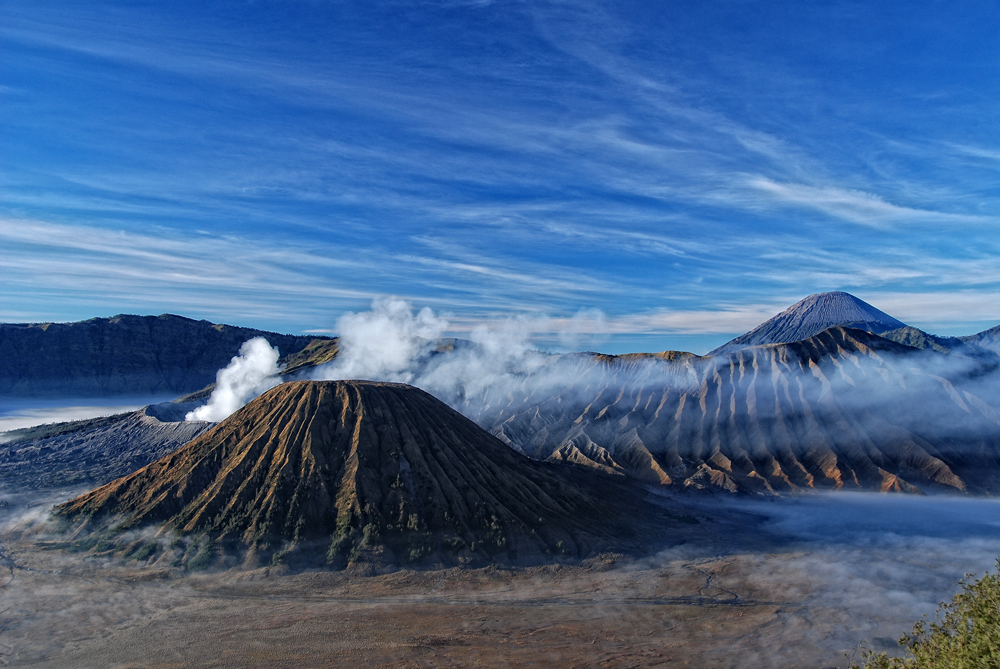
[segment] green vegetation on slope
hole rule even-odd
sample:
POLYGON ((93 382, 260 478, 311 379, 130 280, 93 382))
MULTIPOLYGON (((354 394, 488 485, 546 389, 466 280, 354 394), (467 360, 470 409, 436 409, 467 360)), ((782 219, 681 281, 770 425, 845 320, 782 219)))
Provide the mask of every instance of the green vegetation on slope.
POLYGON ((885 653, 878 653, 865 649, 862 656, 863 666, 852 662, 851 669, 956 669, 994 669, 1000 666, 1000 574, 987 574, 977 582, 968 577, 961 582, 962 590, 949 602, 942 603, 938 608, 935 622, 929 622, 925 619, 916 623, 912 631, 901 638, 898 643, 907 649, 907 656, 899 658, 890 657, 885 653))
POLYGON ((308 367, 312 367, 330 362, 335 359, 339 351, 339 339, 316 339, 311 342, 303 349, 287 356, 279 363, 283 365, 283 375, 288 376, 308 367))

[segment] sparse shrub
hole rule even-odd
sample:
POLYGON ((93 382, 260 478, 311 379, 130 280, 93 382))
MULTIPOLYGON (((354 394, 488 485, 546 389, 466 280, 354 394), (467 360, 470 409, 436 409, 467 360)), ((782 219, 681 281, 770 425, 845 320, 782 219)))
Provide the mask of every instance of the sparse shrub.
POLYGON ((1000 667, 1000 574, 987 574, 977 581, 972 580, 972 575, 967 575, 960 583, 962 590, 949 602, 942 603, 937 610, 934 623, 924 619, 915 624, 912 631, 901 638, 898 643, 908 650, 904 657, 889 657, 886 652, 876 653, 862 644, 862 666, 852 661, 851 669, 965 669, 992 669, 1000 667))
POLYGON ((458 553, 467 547, 466 542, 460 537, 455 536, 444 539, 442 542, 442 546, 451 553, 458 553))
POLYGON ((192 559, 188 561, 187 568, 192 571, 207 568, 211 562, 213 555, 213 549, 211 544, 207 542, 202 544, 198 551, 192 559))
POLYGON ((363 537, 363 543, 366 545, 374 545, 378 543, 381 537, 378 527, 374 524, 370 523, 365 525, 362 531, 363 537))
POLYGON ((433 541, 430 535, 426 534, 414 534, 408 538, 408 547, 407 558, 412 562, 416 562, 433 553, 435 549, 433 541))
POLYGON ((114 549, 114 544, 110 541, 106 539, 99 539, 93 546, 91 550, 95 554, 108 552, 114 549))
POLYGON ((327 562, 334 563, 342 562, 351 552, 354 543, 352 539, 349 535, 335 535, 332 539, 326 556, 327 562))
POLYGON ((422 545, 410 549, 408 556, 409 562, 416 562, 431 554, 433 551, 433 547, 422 545))
POLYGON ((290 545, 287 545, 283 548, 274 552, 271 559, 271 566, 279 566, 294 548, 294 544, 290 545))
POLYGON ((157 548, 156 544, 152 543, 146 543, 137 548, 129 557, 130 560, 145 561, 155 553, 157 548))

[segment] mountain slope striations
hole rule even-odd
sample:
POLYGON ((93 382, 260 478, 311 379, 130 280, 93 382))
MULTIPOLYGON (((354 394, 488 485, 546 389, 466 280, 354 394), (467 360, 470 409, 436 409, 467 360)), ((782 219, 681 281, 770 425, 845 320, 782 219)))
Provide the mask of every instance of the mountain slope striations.
POLYGON ((522 386, 495 390, 459 401, 456 406, 506 443, 533 458, 571 462, 655 484, 768 492, 820 489, 928 490, 1000 494, 1000 412, 997 407, 997 373, 980 374, 978 363, 904 346, 860 330, 834 327, 802 342, 752 347, 724 356, 662 360, 579 355, 564 357, 544 393, 537 392, 535 379, 526 376, 522 386))
POLYGON ((59 507, 58 514, 74 523, 114 527, 116 532, 162 522, 166 532, 207 536, 221 544, 265 555, 294 546, 296 551, 334 563, 353 560, 374 552, 402 562, 431 556, 460 563, 493 558, 524 560, 559 554, 582 555, 597 547, 620 543, 632 530, 640 492, 587 470, 528 460, 426 392, 399 384, 348 381, 320 382, 289 382, 272 389, 188 445, 138 471, 59 507))

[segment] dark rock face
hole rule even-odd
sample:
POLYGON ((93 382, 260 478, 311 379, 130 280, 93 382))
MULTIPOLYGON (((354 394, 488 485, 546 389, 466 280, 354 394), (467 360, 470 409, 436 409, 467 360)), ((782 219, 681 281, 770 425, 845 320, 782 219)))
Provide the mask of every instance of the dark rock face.
POLYGON ((226 366, 245 340, 262 335, 285 356, 300 351, 319 338, 284 335, 190 319, 174 315, 146 316, 119 315, 111 318, 97 318, 75 323, 0 324, 0 396, 91 396, 177 394, 195 391, 214 381, 217 370, 226 366))
POLYGON ((832 327, 840 326, 868 331, 876 334, 905 327, 903 323, 863 301, 845 292, 830 292, 811 295, 747 333, 712 351, 709 355, 725 354, 751 346, 782 343, 790 343, 804 340, 832 327))
POLYGON ((1000 495, 1000 413, 997 406, 998 374, 975 360, 916 350, 859 330, 833 328, 801 342, 749 348, 718 358, 567 355, 545 389, 533 378, 525 378, 522 386, 456 401, 454 405, 517 450, 540 460, 567 461, 651 483, 685 487, 784 492, 802 489, 944 490, 1000 495))
POLYGON ((166 530, 210 537, 217 542, 266 554, 284 545, 305 548, 333 563, 356 560, 367 551, 387 551, 399 562, 418 561, 430 555, 468 562, 499 556, 513 560, 539 559, 556 555, 580 556, 604 545, 621 546, 633 532, 643 492, 623 482, 583 469, 533 461, 517 453, 461 415, 423 391, 405 385, 367 382, 299 382, 278 385, 181 449, 136 472, 58 507, 58 514, 74 523, 114 523, 115 532, 161 522, 166 530))

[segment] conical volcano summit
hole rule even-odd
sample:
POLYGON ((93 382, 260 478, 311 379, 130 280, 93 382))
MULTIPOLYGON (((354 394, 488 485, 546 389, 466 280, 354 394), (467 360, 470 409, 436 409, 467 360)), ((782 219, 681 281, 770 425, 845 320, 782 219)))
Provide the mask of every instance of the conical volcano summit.
POLYGON ((810 295, 750 331, 711 351, 710 355, 722 354, 757 345, 798 342, 814 336, 832 327, 842 327, 858 329, 878 334, 905 327, 904 323, 846 292, 836 291, 810 295))
POLYGON ((138 471, 58 507, 57 513, 81 534, 92 529, 114 537, 156 523, 162 532, 209 538, 215 546, 242 549, 261 558, 293 552, 333 564, 369 557, 403 563, 431 559, 463 564, 498 558, 521 561, 559 556, 581 556, 603 546, 629 542, 641 494, 621 480, 571 466, 537 462, 519 454, 423 390, 399 384, 352 381, 315 382, 301 381, 277 386, 184 447, 138 471))

